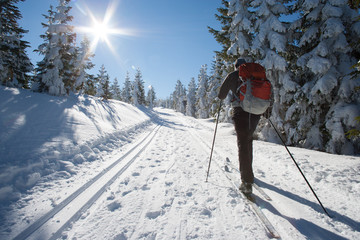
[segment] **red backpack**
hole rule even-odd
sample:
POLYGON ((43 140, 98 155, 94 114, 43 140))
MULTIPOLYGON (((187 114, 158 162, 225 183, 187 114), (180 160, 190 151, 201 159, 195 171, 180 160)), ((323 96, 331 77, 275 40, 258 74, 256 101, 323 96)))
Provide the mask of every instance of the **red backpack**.
POLYGON ((267 109, 270 105, 271 96, 272 92, 272 87, 270 81, 266 77, 265 68, 259 64, 255 63, 245 63, 239 66, 239 75, 242 81, 238 89, 238 96, 240 99, 240 105, 244 111, 254 114, 263 114, 267 109))

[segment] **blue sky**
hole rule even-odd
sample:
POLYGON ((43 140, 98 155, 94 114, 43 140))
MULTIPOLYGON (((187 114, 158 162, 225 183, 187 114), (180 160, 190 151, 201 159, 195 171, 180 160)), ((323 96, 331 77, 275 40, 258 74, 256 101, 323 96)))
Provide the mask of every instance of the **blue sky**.
MULTIPOLYGON (((72 9, 70 13, 75 19, 70 23, 77 27, 91 27, 93 23, 91 16, 92 14, 100 23, 106 14, 111 17, 107 25, 113 29, 126 29, 131 30, 131 35, 112 34, 107 36, 111 47, 104 41, 99 41, 95 50, 95 56, 92 60, 96 66, 91 72, 97 74, 103 63, 112 81, 116 76, 122 88, 127 70, 130 74, 131 80, 133 80, 135 69, 139 67, 142 72, 146 87, 150 85, 154 87, 158 98, 167 98, 175 87, 176 81, 180 80, 186 87, 193 76, 197 79, 201 65, 208 64, 210 73, 211 63, 214 57, 214 51, 222 49, 208 31, 207 26, 221 28, 214 15, 221 4, 221 0, 183 0, 179 1, 165 0, 101 0, 75 0, 71 2, 72 9)), ((36 48, 43 42, 39 35, 46 31, 40 24, 46 20, 41 14, 46 14, 52 4, 55 8, 58 4, 58 0, 40 0, 32 1, 28 0, 18 5, 23 17, 20 22, 21 27, 30 32, 25 35, 24 40, 30 42, 31 48, 28 53, 34 64, 43 58, 32 52, 36 48)), ((78 41, 84 36, 84 32, 78 32, 78 41)), ((90 38, 94 39, 93 35, 88 34, 90 38)))

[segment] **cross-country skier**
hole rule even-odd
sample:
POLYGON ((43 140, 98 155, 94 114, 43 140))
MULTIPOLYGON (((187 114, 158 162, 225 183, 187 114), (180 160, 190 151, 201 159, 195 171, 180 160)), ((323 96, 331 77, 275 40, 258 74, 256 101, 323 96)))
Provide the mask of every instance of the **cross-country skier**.
MULTIPOLYGON (((240 103, 238 98, 234 98, 232 102, 233 112, 232 118, 234 123, 235 129, 237 135, 238 151, 238 155, 240 168, 241 178, 242 182, 240 186, 240 190, 247 195, 252 195, 252 185, 254 182, 254 176, 252 167, 253 155, 252 143, 253 141, 253 134, 256 128, 259 121, 261 115, 251 114, 245 111, 240 107, 240 103)), ((247 62, 243 59, 238 59, 235 63, 235 71, 227 75, 221 86, 219 91, 218 98, 222 100, 225 99, 230 90, 232 91, 233 95, 237 95, 237 90, 239 86, 239 81, 242 81, 239 77, 239 66, 247 62)))

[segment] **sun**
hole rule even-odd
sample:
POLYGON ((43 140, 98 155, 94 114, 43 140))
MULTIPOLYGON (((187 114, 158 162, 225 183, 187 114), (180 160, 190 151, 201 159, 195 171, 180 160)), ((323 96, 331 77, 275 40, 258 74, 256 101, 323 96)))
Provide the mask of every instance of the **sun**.
POLYGON ((95 21, 90 31, 95 38, 95 41, 99 41, 100 40, 104 41, 108 41, 108 35, 112 32, 110 27, 105 23, 103 22, 99 22, 95 21))
POLYGON ((133 36, 135 35, 134 31, 127 29, 114 27, 115 22, 112 18, 117 7, 117 1, 113 0, 114 1, 110 1, 105 14, 102 19, 96 18, 92 11, 87 8, 86 15, 90 17, 89 22, 91 22, 90 26, 82 27, 77 27, 78 31, 87 34, 92 35, 92 39, 90 49, 93 53, 95 51, 99 42, 105 42, 108 47, 114 52, 114 48, 110 40, 110 35, 133 36))

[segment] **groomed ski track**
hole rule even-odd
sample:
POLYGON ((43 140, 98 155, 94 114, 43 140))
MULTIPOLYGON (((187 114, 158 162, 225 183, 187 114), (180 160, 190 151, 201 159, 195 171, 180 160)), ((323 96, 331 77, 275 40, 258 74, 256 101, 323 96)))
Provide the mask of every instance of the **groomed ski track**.
POLYGON ((67 227, 80 216, 82 212, 86 211, 103 193, 106 189, 109 186, 129 168, 134 162, 138 156, 149 144, 154 138, 160 127, 160 125, 156 125, 154 128, 150 129, 149 133, 142 139, 134 144, 134 146, 121 157, 81 187, 43 216, 29 226, 27 228, 14 238, 14 240, 27 239, 32 239, 36 240, 43 239, 56 239, 60 237, 63 230, 67 227))
MULTIPOLYGON (((223 170, 226 157, 237 160, 236 137, 229 128, 219 129, 215 144, 215 148, 208 182, 205 182, 214 125, 209 119, 200 121, 169 110, 158 109, 153 117, 154 124, 147 126, 139 136, 127 146, 128 151, 114 158, 114 162, 68 197, 56 204, 54 208, 32 222, 24 229, 16 234, 16 239, 164 239, 271 239, 261 222, 226 177, 223 170)), ((342 227, 357 228, 343 219, 339 223, 325 216, 312 200, 303 200, 303 204, 299 203, 289 203, 283 195, 262 178, 268 169, 258 169, 255 174, 260 176, 259 184, 274 201, 259 200, 264 213, 279 233, 282 239, 306 239, 317 234, 304 232, 305 227, 312 224, 317 226, 323 239, 348 239, 324 228, 328 226, 338 229, 342 227), (316 220, 316 223, 308 223, 306 218, 316 220)), ((236 172, 233 177, 239 177, 236 172)), ((269 144, 269 150, 273 145, 269 144)))

